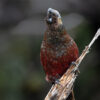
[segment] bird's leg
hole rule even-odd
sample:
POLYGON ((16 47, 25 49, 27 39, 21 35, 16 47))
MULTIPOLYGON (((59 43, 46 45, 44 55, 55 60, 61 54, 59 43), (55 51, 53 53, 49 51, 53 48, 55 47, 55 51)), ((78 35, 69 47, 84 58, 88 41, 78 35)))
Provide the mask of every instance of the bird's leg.
POLYGON ((60 84, 60 80, 58 80, 62 77, 61 76, 57 74, 56 77, 53 77, 54 81, 53 80, 52 84, 57 84, 61 86, 63 85, 60 84))

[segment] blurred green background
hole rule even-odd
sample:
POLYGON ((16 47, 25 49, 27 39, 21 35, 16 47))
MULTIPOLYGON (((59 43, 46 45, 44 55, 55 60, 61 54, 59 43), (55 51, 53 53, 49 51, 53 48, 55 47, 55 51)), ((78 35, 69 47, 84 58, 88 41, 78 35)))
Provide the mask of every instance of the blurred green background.
MULTIPOLYGON (((47 83, 45 80, 45 74, 42 67, 40 63, 40 48, 41 42, 43 38, 43 33, 45 32, 46 26, 44 20, 48 8, 51 7, 58 10, 61 13, 63 22, 69 34, 73 37, 77 44, 79 48, 80 53, 90 41, 99 27, 100 25, 100 1, 98 0, 0 0, 0 100, 43 100, 49 90, 51 86, 51 84, 47 83)), ((92 47, 89 54, 88 54, 82 62, 80 66, 80 73, 75 83, 74 89, 75 93, 76 100, 100 100, 100 43, 100 37, 92 47)))

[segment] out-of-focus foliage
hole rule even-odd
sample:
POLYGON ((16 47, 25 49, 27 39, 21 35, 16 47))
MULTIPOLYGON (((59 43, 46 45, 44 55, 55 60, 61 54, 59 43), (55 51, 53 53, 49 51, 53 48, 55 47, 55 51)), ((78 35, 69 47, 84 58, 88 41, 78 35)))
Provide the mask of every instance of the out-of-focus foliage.
MULTIPOLYGON (((46 28, 45 22, 44 21, 44 17, 45 19, 47 9, 50 7, 54 8, 60 11, 62 18, 63 21, 68 33, 73 37, 77 44, 79 48, 80 53, 81 53, 85 46, 89 43, 97 29, 100 25, 100 11, 99 0, 90 0, 86 1, 82 0, 65 0, 61 1, 55 0, 52 1, 50 0, 0 0, 0 100, 43 100, 43 99, 47 93, 50 88, 51 85, 46 82, 45 79, 45 74, 42 67, 40 63, 40 48, 41 42, 43 38, 43 34, 46 28)), ((88 55, 83 61, 80 66, 80 70, 81 72, 75 83, 75 87, 74 92, 75 90, 75 96, 77 100, 100 100, 100 67, 100 54, 99 50, 100 50, 99 42, 100 40, 97 40, 95 44, 93 46, 88 55)))

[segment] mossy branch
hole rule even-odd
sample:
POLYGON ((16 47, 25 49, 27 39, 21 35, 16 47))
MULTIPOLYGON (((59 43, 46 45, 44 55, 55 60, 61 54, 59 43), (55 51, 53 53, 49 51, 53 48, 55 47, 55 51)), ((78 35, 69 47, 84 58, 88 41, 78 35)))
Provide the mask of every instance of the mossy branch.
POLYGON ((67 96, 68 97, 72 90, 73 86, 74 83, 76 78, 78 75, 77 73, 78 69, 79 66, 81 62, 86 55, 88 52, 89 54, 89 50, 97 38, 98 38, 100 34, 100 30, 99 28, 97 32, 88 46, 86 46, 79 58, 76 60, 75 64, 72 64, 69 68, 60 79, 60 80, 59 84, 57 84, 53 85, 47 95, 44 100, 66 100, 67 96))

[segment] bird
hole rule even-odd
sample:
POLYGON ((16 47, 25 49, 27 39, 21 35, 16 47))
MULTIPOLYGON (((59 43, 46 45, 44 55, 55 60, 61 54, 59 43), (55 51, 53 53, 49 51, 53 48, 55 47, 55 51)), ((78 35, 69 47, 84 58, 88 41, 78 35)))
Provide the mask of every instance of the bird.
POLYGON ((43 39, 41 44, 40 57, 41 63, 45 72, 46 76, 46 81, 51 83, 55 83, 57 79, 58 81, 59 79, 68 69, 72 63, 73 61, 74 63, 79 56, 79 52, 77 44, 75 42, 72 37, 68 34, 66 29, 62 21, 62 18, 60 14, 57 10, 50 8, 48 8, 46 18, 45 17, 46 28, 43 39))

